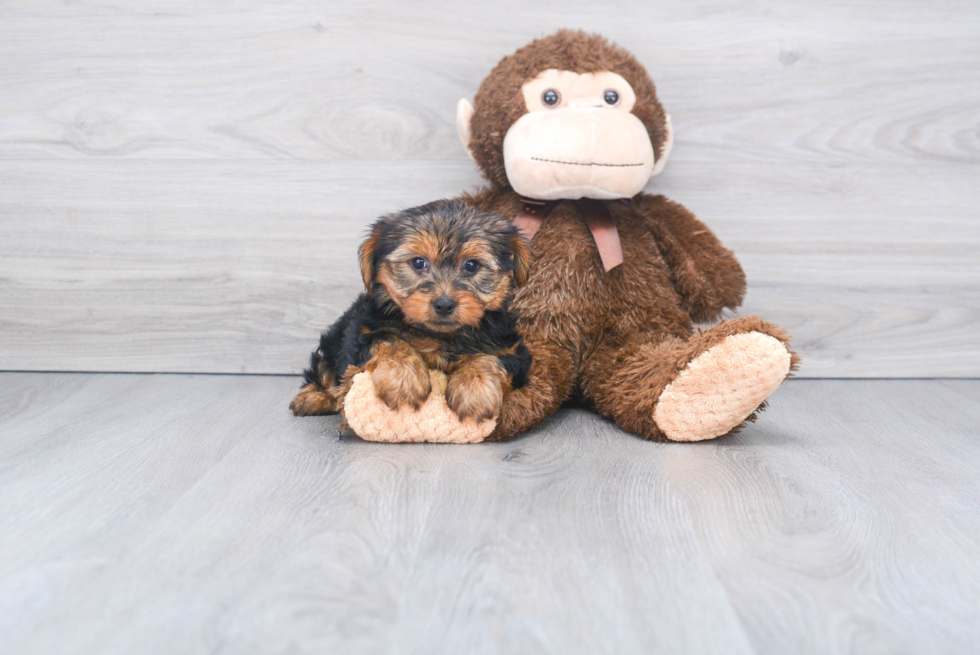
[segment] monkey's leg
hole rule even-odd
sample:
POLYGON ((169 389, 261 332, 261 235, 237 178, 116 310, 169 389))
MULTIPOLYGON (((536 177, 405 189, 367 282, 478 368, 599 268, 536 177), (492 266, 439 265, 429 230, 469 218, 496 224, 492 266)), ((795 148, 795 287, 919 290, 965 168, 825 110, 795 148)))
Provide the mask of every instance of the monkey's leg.
POLYGON ((526 385, 507 394, 504 398, 497 426, 494 431, 486 440, 491 441, 505 440, 536 425, 556 411, 568 396, 575 381, 577 370, 573 356, 569 351, 551 342, 536 342, 531 334, 524 334, 524 340, 532 355, 532 362, 526 385))
POLYGON ((795 368, 798 358, 788 346, 788 338, 783 330, 753 315, 723 322, 685 340, 669 336, 658 341, 650 335, 637 335, 623 340, 609 334, 582 367, 582 384, 585 395, 593 400, 599 412, 615 421, 620 427, 653 440, 700 441, 728 434, 756 416, 755 412, 763 408, 765 400, 795 368))

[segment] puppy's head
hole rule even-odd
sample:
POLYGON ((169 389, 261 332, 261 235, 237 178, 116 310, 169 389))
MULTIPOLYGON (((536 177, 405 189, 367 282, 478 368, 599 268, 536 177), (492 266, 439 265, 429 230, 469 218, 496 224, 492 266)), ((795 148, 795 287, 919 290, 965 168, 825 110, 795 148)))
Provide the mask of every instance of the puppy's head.
POLYGON ((451 333, 465 326, 477 327, 485 312, 502 309, 512 294, 513 287, 525 283, 528 274, 529 256, 527 245, 514 226, 497 214, 478 210, 460 200, 440 200, 426 205, 383 216, 373 225, 369 236, 359 250, 360 263, 365 285, 378 302, 394 301, 410 323, 438 332, 451 333))

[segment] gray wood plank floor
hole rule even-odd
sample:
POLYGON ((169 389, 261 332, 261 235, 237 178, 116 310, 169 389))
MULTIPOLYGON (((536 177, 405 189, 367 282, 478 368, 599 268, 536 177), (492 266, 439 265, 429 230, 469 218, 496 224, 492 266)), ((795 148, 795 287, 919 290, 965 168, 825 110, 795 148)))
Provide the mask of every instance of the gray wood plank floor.
POLYGON ((562 410, 537 430, 510 443, 469 446, 379 445, 335 436, 336 418, 294 419, 285 410, 298 380, 284 377, 0 373, 0 653, 719 653, 976 652, 980 600, 980 381, 791 380, 774 397, 771 409, 740 435, 704 444, 656 444, 640 441, 585 410, 562 410))

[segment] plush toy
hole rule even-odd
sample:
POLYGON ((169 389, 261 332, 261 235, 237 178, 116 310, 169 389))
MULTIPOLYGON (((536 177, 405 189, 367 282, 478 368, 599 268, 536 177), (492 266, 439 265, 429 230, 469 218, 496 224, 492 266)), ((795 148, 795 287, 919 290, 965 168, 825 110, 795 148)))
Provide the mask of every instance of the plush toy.
MULTIPOLYGON (((460 101, 457 114, 458 135, 491 186, 460 198, 481 209, 497 212, 513 222, 530 241, 533 256, 529 278, 517 293, 511 308, 518 313, 518 328, 533 356, 528 384, 507 396, 488 440, 506 439, 535 425, 555 411, 575 390, 623 429, 653 440, 700 441, 731 433, 753 418, 766 399, 796 367, 798 359, 782 329, 755 316, 727 320, 697 331, 692 324, 718 321, 724 308, 738 308, 746 291, 744 273, 734 256, 690 211, 660 195, 641 193, 650 178, 662 170, 672 145, 672 130, 649 75, 631 54, 599 36, 568 30, 535 41, 502 60, 483 81, 472 103, 460 101)), ((367 416, 373 433, 415 440, 415 414, 382 413, 378 399, 365 389, 345 411, 350 425, 367 416)), ((468 432, 447 419, 444 432, 434 428, 427 440, 479 441, 476 423, 468 432)))
POLYGON ((360 372, 353 376, 351 385, 344 398, 344 413, 347 424, 356 434, 367 440, 389 442, 417 442, 474 443, 482 441, 496 428, 496 419, 478 421, 472 418, 462 419, 448 407, 446 400, 447 379, 444 373, 435 369, 429 369, 431 393, 418 411, 406 406, 393 410, 378 400, 371 376, 368 372, 360 372))

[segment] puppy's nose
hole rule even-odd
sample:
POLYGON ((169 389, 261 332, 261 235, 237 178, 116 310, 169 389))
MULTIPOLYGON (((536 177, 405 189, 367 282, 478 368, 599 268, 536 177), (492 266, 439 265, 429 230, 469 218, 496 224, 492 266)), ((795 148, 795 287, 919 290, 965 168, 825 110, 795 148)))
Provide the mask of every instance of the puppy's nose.
POLYGON ((447 316, 453 313, 457 303, 448 297, 442 297, 433 302, 433 307, 436 313, 441 316, 447 316))

